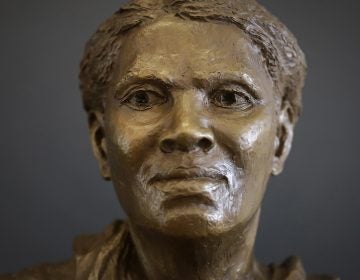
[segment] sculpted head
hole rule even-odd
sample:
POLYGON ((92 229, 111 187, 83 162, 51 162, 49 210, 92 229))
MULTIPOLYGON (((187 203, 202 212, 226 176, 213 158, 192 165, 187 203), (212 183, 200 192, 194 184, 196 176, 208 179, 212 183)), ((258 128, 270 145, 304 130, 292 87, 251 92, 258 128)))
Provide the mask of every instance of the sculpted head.
POLYGON ((118 198, 132 225, 147 228, 174 235, 199 236, 222 233, 237 227, 244 227, 258 213, 269 177, 280 173, 290 150, 294 126, 298 118, 301 105, 301 92, 305 75, 305 63, 304 56, 291 33, 274 17, 254 1, 246 0, 215 1, 211 0, 143 0, 130 2, 99 27, 87 45, 81 67, 81 86, 85 108, 89 117, 90 135, 94 151, 103 177, 113 182, 118 198))

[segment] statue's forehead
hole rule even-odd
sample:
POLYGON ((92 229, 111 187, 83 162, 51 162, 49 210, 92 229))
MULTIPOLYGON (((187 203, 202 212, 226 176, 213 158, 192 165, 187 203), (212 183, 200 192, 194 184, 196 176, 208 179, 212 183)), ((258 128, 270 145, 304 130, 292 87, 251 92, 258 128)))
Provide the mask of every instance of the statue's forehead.
POLYGON ((227 24, 207 23, 167 17, 142 28, 136 29, 127 36, 124 40, 122 50, 119 58, 121 75, 130 72, 135 73, 141 71, 155 71, 164 75, 168 74, 169 76, 182 75, 191 75, 221 72, 230 72, 232 73, 241 72, 250 76, 260 74, 259 72, 264 70, 263 58, 258 48, 243 31, 231 24, 227 24))

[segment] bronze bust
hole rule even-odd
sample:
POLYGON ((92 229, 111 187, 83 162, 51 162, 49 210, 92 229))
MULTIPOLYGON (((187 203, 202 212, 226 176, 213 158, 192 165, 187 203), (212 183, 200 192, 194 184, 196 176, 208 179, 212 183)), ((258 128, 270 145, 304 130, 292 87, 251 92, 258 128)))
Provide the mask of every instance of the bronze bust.
POLYGON ((74 259, 61 264, 39 266, 2 279, 74 279, 78 280, 147 279, 151 280, 176 279, 272 279, 277 280, 336 279, 325 275, 307 276, 298 257, 291 257, 279 265, 262 265, 254 259, 253 250, 259 219, 261 204, 269 177, 280 174, 291 147, 294 127, 299 115, 306 68, 304 55, 290 31, 263 7, 253 0, 132 0, 103 23, 87 44, 81 66, 80 80, 84 106, 88 116, 90 137, 102 176, 113 183, 120 202, 128 217, 126 222, 114 222, 102 234, 79 237, 74 243, 74 259))

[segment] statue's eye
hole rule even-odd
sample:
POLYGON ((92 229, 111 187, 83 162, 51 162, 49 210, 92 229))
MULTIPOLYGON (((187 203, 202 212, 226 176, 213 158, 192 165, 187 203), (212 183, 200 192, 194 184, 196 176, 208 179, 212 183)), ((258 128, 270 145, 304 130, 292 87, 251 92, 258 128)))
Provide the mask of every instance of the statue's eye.
POLYGON ((231 108, 239 110, 247 110, 251 108, 255 105, 256 101, 252 96, 245 92, 241 91, 234 90, 230 90, 226 89, 227 90, 219 90, 215 92, 212 96, 212 98, 211 102, 217 106, 231 109, 231 108))
POLYGON ((139 110, 141 111, 151 109, 153 106, 161 104, 166 102, 167 98, 158 93, 154 91, 150 90, 138 90, 127 96, 128 97, 124 100, 124 104, 125 104, 129 107, 135 110, 139 110))

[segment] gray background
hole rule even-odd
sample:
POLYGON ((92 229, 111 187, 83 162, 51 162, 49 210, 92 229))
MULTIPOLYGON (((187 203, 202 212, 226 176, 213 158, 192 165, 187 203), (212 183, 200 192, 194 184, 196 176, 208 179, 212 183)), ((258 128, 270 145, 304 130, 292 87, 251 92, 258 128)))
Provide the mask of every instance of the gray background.
MULTIPOLYGON (((117 9, 123 1, 78 0, 74 1, 26 0, 0 0, 0 156, 0 273, 10 272, 45 261, 56 262, 70 257, 72 238, 81 233, 97 232, 114 219, 123 216, 111 185, 101 180, 88 142, 85 115, 82 111, 77 77, 79 60, 86 40, 100 22, 117 9)), ((279 262, 288 255, 296 254, 301 256, 308 271, 331 273, 350 280, 360 279, 359 264, 360 235, 359 214, 359 178, 360 140, 359 127, 360 111, 358 55, 360 49, 359 14, 360 2, 356 0, 333 1, 325 0, 261 0, 265 5, 285 22, 296 35, 307 56, 309 73, 304 94, 304 112, 296 130, 294 146, 283 175, 272 179, 265 199, 255 254, 264 262, 279 262)))

